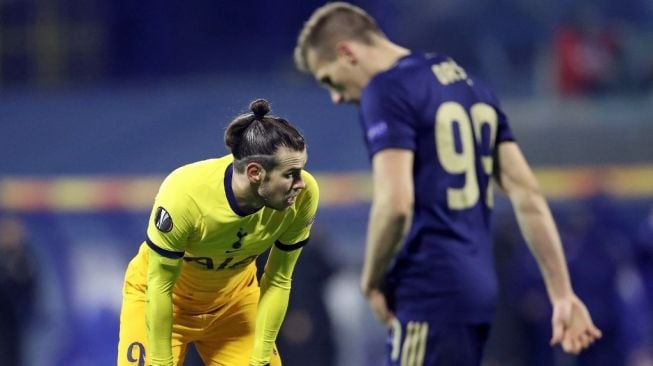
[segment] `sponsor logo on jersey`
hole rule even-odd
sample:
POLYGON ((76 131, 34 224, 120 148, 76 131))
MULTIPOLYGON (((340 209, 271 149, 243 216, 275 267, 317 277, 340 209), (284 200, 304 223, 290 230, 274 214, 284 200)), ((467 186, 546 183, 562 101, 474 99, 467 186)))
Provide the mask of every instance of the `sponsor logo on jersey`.
POLYGON ((255 260, 258 256, 256 253, 255 255, 251 255, 241 259, 241 258, 236 259, 236 257, 218 258, 217 257, 215 262, 212 257, 182 257, 185 262, 191 263, 201 269, 206 270, 225 270, 242 268, 248 265, 255 260))
POLYGON ((158 207, 154 220, 155 225, 160 231, 165 232, 170 232, 173 227, 173 223, 172 218, 168 212, 162 207, 158 207))
POLYGON ((385 121, 381 120, 374 123, 367 129, 367 137, 369 141, 373 141, 380 137, 384 135, 388 132, 388 125, 385 121))

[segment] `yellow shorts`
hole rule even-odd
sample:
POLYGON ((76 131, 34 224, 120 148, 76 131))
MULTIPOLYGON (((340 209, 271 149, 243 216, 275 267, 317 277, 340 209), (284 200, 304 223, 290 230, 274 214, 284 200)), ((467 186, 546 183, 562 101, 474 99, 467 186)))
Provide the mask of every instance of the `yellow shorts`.
MULTIPOLYGON (((236 298, 211 313, 201 314, 189 314, 174 306, 173 315, 172 344, 173 365, 182 365, 186 354, 188 343, 193 342, 205 365, 218 366, 247 366, 254 342, 256 314, 260 289, 253 280, 253 285, 236 298)), ((135 285, 126 279, 123 291, 123 300, 120 318, 120 331, 117 362, 117 366, 149 366, 145 316, 145 298, 144 285, 135 285)), ((275 345, 269 366, 281 366, 281 360, 275 345)))

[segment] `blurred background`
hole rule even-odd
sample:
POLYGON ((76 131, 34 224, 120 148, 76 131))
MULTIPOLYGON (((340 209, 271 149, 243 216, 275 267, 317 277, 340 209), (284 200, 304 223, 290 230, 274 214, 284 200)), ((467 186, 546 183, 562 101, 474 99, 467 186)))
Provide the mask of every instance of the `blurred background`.
MULTIPOLYGON (((179 165, 226 154, 222 138, 225 126, 257 96, 269 99, 276 114, 286 117, 304 132, 309 143, 309 170, 318 176, 323 198, 312 241, 297 266, 290 306, 278 343, 286 365, 382 365, 385 332, 373 318, 357 289, 370 196, 367 160, 354 107, 332 107, 327 94, 294 68, 291 55, 302 23, 322 1, 110 0, 0 0, 0 356, 3 365, 115 365, 123 272, 143 239, 153 198, 163 177, 179 165)), ((585 302, 605 337, 581 357, 570 357, 548 347, 550 310, 539 273, 518 231, 509 203, 503 196, 497 196, 494 220, 497 270, 501 285, 501 299, 485 365, 653 365, 653 3, 649 0, 458 0, 406 1, 354 1, 375 16, 390 38, 412 49, 448 53, 471 74, 495 86, 520 144, 536 172, 559 224, 575 289, 585 302)), ((190 354, 186 365, 199 365, 196 355, 190 354)))

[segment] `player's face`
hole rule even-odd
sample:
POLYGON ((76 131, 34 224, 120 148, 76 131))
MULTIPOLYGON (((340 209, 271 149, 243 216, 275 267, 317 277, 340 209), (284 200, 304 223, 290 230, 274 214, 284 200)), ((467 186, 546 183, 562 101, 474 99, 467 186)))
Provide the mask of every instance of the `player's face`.
POLYGON ((359 73, 354 64, 352 64, 351 59, 339 54, 336 59, 332 60, 324 58, 320 58, 317 52, 310 50, 307 54, 307 60, 309 68, 319 84, 329 90, 332 102, 335 104, 345 103, 358 104, 364 84, 361 82, 359 73))
POLYGON ((266 172, 265 176, 258 189, 258 193, 263 201, 265 206, 278 210, 284 210, 294 204, 299 194, 305 187, 305 183, 301 176, 301 172, 305 165, 307 160, 307 156, 306 149, 300 152, 291 150, 285 147, 280 147, 274 155, 279 163, 275 168, 266 172))

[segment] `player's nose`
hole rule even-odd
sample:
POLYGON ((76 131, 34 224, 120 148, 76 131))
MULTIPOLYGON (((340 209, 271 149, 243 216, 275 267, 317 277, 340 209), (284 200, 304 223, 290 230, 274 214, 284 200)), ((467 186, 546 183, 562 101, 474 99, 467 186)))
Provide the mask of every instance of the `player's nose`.
POLYGON ((301 178, 295 180, 292 188, 296 190, 304 189, 306 186, 305 181, 301 178))

